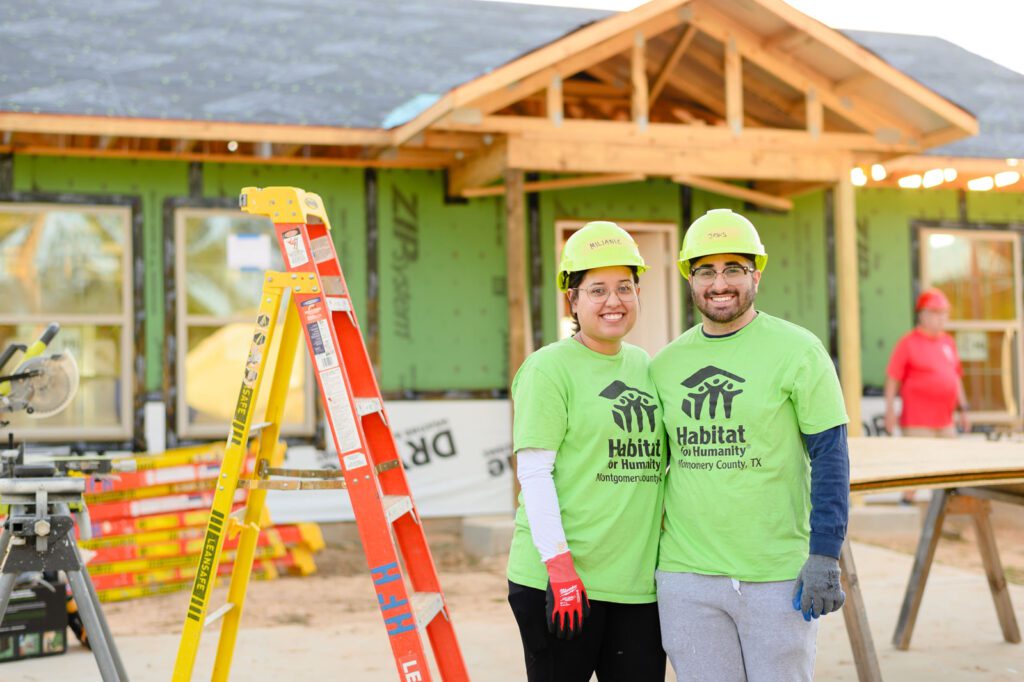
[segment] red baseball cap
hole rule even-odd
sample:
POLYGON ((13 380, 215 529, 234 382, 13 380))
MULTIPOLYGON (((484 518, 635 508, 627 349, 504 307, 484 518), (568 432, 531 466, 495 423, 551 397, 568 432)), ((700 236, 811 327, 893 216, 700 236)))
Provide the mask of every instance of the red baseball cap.
POLYGON ((924 309, 948 311, 951 307, 950 301, 942 291, 936 288, 929 288, 922 292, 917 299, 915 310, 919 312, 924 309))

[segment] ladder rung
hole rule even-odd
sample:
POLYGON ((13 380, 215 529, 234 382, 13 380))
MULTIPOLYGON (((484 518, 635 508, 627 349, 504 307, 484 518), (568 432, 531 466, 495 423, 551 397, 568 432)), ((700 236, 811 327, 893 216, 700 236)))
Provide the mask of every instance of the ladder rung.
POLYGON ((382 405, 380 399, 376 398, 360 398, 356 397, 355 402, 356 410, 360 417, 382 411, 382 405))
POLYGON ((267 476, 280 476, 296 478, 317 479, 329 479, 344 478, 344 472, 337 469, 296 469, 273 467, 267 467, 263 473, 267 476))
POLYGON ((412 502, 411 497, 404 495, 384 495, 383 499, 385 515, 389 522, 393 522, 407 512, 411 511, 412 507, 412 502))
POLYGON ((325 296, 327 307, 330 310, 334 312, 352 312, 352 307, 350 299, 341 297, 325 296))
POLYGON ((268 421, 260 422, 261 423, 252 424, 249 429, 250 435, 253 435, 268 427, 272 425, 272 422, 268 421))
MULTIPOLYGON (((202 627, 206 627, 214 623, 223 617, 235 607, 234 603, 228 602, 207 616, 202 627)), ((422 593, 414 593, 418 595, 422 593)))
POLYGON ((421 627, 425 627, 443 610, 443 602, 442 595, 437 592, 413 592, 411 598, 413 609, 417 623, 421 627))
POLYGON ((321 480, 299 479, 241 479, 238 483, 238 488, 252 490, 257 489, 287 491, 335 489, 343 489, 347 487, 344 479, 321 480))

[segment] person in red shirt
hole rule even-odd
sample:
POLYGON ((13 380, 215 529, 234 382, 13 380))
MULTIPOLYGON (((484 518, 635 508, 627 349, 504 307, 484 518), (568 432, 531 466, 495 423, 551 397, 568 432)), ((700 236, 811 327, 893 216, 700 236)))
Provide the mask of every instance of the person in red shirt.
MULTIPOLYGON (((918 320, 917 326, 896 344, 889 361, 884 392, 886 409, 885 414, 885 428, 891 434, 895 434, 897 422, 895 407, 895 397, 898 393, 903 401, 899 422, 900 429, 903 436, 953 438, 957 435, 953 414, 959 409, 959 426, 965 433, 971 429, 966 412, 968 408, 962 380, 962 370, 954 339, 944 330, 949 318, 950 302, 940 289, 931 288, 921 293, 916 304, 918 320)), ((912 501, 913 491, 906 491, 904 501, 912 501)))

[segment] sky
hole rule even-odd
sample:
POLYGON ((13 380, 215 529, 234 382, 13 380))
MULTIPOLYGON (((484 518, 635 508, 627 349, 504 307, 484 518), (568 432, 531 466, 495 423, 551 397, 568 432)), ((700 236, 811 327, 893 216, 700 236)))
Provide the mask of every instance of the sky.
MULTIPOLYGON (((1020 33, 1024 12, 1024 0, 972 0, 968 1, 943 0, 786 0, 790 5, 834 28, 853 29, 938 36, 955 43, 966 49, 1024 74, 1024 55, 1020 33)), ((522 3, 628 11, 644 2, 636 0, 509 0, 522 3)))

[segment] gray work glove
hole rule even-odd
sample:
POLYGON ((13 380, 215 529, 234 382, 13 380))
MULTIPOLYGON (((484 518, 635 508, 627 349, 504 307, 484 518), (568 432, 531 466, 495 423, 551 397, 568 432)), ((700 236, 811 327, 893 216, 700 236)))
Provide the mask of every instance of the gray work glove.
POLYGON ((841 588, 840 579, 841 573, 837 559, 823 555, 811 554, 800 571, 794 586, 792 604, 794 609, 801 611, 806 621, 837 611, 842 607, 845 601, 845 594, 841 588))

